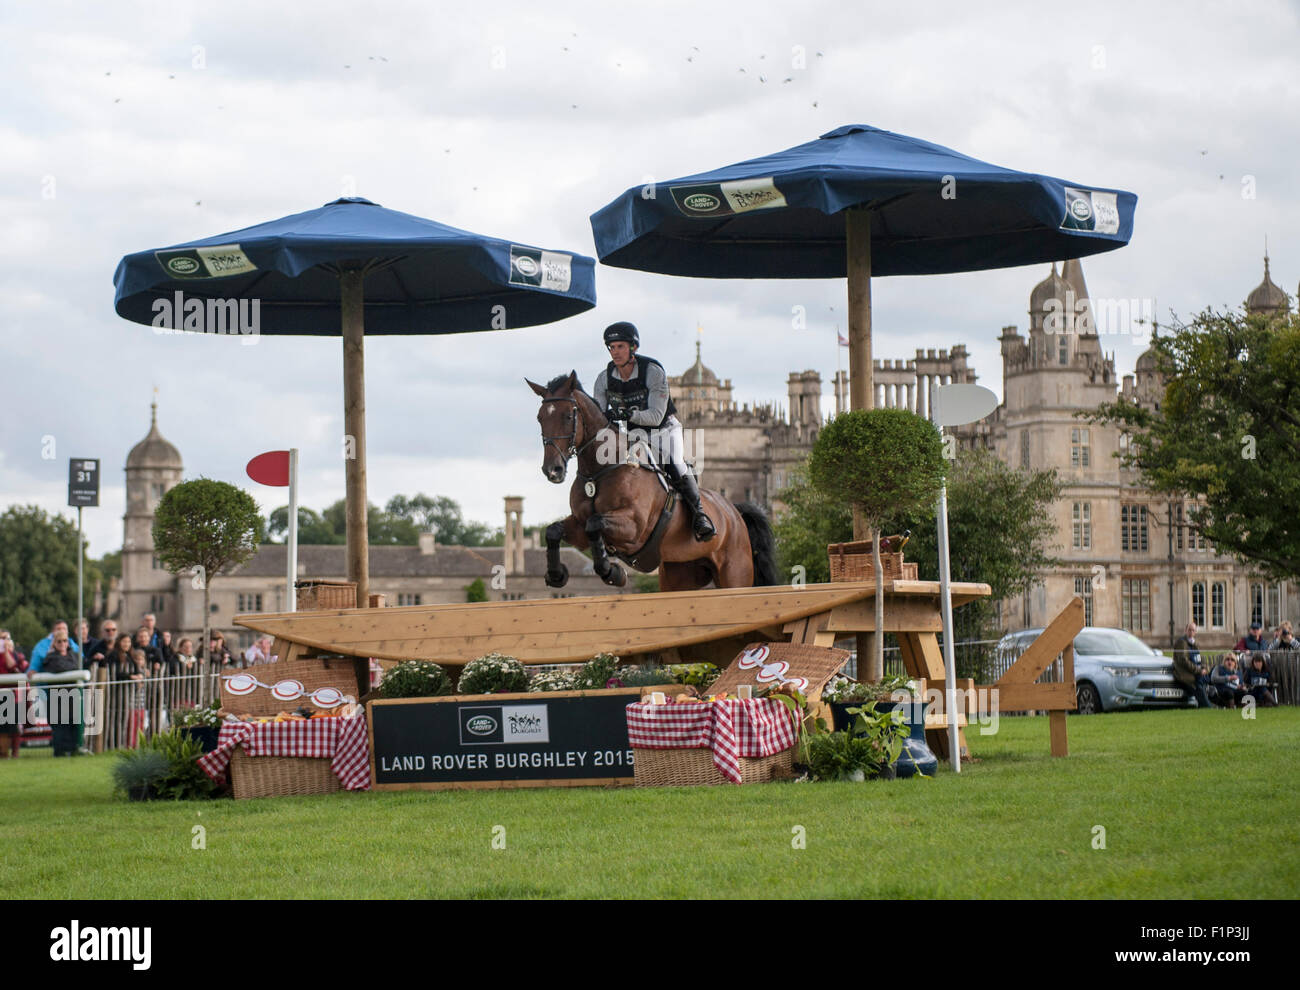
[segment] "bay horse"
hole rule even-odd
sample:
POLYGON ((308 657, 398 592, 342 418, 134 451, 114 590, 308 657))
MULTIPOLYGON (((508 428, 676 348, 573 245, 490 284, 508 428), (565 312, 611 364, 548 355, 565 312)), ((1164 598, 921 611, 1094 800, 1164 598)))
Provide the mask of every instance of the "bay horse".
POLYGON ((701 490, 701 500, 717 531, 707 542, 695 541, 689 511, 654 470, 620 461, 618 451, 620 434, 571 372, 554 378, 545 386, 524 380, 543 401, 538 416, 543 442, 543 473, 554 485, 564 482, 569 459, 576 456, 576 475, 569 494, 570 515, 547 528, 547 586, 563 587, 569 572, 558 556, 562 541, 580 550, 591 549, 594 571, 605 583, 622 588, 627 581, 623 568, 609 558, 615 555, 644 573, 659 568, 661 591, 697 590, 712 583, 721 588, 777 585, 773 534, 761 509, 749 503, 732 504, 715 491, 701 490))

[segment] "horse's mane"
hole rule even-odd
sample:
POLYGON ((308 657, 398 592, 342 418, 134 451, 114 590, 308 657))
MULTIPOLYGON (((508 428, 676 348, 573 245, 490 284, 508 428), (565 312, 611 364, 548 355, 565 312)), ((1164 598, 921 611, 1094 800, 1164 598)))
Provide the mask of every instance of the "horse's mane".
MULTIPOLYGON (((553 392, 566 382, 569 376, 566 372, 556 376, 547 383, 546 388, 548 392, 553 392)), ((580 381, 575 376, 574 381, 575 390, 586 394, 580 381)))

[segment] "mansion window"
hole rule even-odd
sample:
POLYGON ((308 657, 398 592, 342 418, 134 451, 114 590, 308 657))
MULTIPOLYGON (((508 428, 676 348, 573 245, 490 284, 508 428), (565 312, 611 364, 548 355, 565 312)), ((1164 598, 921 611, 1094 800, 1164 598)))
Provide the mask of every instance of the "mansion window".
POLYGON ((1183 551, 1185 543, 1187 551, 1198 552, 1205 552, 1207 548, 1206 539, 1192 527, 1190 521, 1190 511, 1182 504, 1175 506, 1176 545, 1178 551, 1183 551))
POLYGON ((1092 545, 1091 532, 1091 502, 1074 502, 1072 509, 1072 545, 1074 549, 1091 549, 1092 545))
POLYGON ((1030 467, 1030 436, 1028 430, 1023 430, 1020 436, 1020 452, 1021 468, 1028 470, 1030 467))
POLYGON ((1123 579, 1121 585, 1122 627, 1133 632, 1150 631, 1152 627, 1151 618, 1151 606, 1150 579, 1123 579))
POLYGON ((151 483, 150 488, 152 499, 156 502, 162 498, 165 493, 165 485, 161 483, 151 483))
POLYGON ((1191 608, 1192 622, 1199 627, 1205 627, 1206 608, 1206 587, 1204 582, 1193 582, 1191 589, 1191 608))
POLYGON ((1068 335, 1061 333, 1058 338, 1058 363, 1063 366, 1068 364, 1068 335))
POLYGON ((1091 577, 1076 577, 1074 579, 1074 590, 1076 595, 1083 599, 1085 613, 1084 617, 1086 626, 1093 626, 1093 600, 1092 581, 1091 577))
POLYGON ((1268 630, 1276 628, 1281 622, 1280 610, 1281 588, 1279 584, 1268 585, 1253 581, 1249 587, 1250 617, 1251 623, 1258 622, 1268 630))
POLYGON ((163 566, 160 560, 157 556, 153 556, 151 560, 151 568, 154 570, 162 570, 163 566))
POLYGON ((1088 468, 1090 464, 1090 428, 1071 428, 1071 467, 1076 468, 1088 468))
POLYGON ((502 595, 502 601, 512 601, 523 600, 524 596, 523 592, 507 592, 502 595))
POLYGON ((1148 511, 1146 505, 1121 505, 1121 551, 1126 552, 1147 552, 1149 547, 1148 511))
POLYGON ((1218 629, 1225 628, 1226 624, 1225 606, 1226 602, 1226 583, 1219 581, 1213 583, 1211 589, 1211 627, 1218 629))
POLYGON ((422 604, 422 598, 421 594, 398 593, 398 606, 417 606, 422 604))
POLYGON ((237 607, 236 611, 239 613, 260 612, 263 610, 262 597, 262 593, 253 593, 249 594, 237 594, 237 607))
POLYGON ((150 611, 156 613, 162 613, 166 608, 166 596, 163 594, 152 594, 150 600, 150 611))

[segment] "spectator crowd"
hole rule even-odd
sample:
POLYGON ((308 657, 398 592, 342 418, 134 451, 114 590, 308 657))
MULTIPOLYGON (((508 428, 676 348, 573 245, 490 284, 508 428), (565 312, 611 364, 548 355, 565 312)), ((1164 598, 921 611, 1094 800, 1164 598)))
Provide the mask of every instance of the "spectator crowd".
POLYGON ((1239 639, 1232 650, 1222 654, 1212 667, 1204 657, 1196 641, 1197 626, 1189 623, 1174 650, 1174 673, 1177 680, 1196 698, 1198 707, 1238 708, 1249 696, 1257 706, 1272 707, 1278 704, 1278 682, 1274 664, 1280 662, 1293 663, 1300 652, 1300 646, 1289 620, 1277 626, 1270 637, 1259 621, 1252 621, 1246 634, 1239 639))
MULTIPOLYGON (((148 684, 163 678, 214 672, 273 662, 270 637, 259 638, 242 654, 228 649, 223 633, 213 629, 207 649, 195 649, 193 640, 158 628, 155 614, 147 613, 133 633, 122 629, 114 618, 102 621, 98 638, 92 636, 86 622, 80 622, 77 637, 71 637, 67 621, 54 621, 49 633, 24 654, 4 627, 0 627, 0 675, 59 674, 91 669, 93 664, 106 671, 108 681, 132 685, 128 734, 132 747, 144 727, 148 684)), ((19 682, 0 691, 12 692, 12 702, 0 707, 0 758, 18 757, 25 715, 28 703, 33 701, 26 684, 19 682)), ((53 719, 50 728, 54 756, 74 755, 85 752, 81 720, 53 719)), ((47 706, 55 688, 42 688, 47 706)))

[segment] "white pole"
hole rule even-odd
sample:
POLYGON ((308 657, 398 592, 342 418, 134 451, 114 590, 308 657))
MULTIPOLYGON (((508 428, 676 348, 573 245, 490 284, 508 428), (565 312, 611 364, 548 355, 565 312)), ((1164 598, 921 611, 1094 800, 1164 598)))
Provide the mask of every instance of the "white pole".
POLYGON ((296 592, 295 587, 297 572, 297 519, 298 497, 297 487, 298 473, 298 448, 291 448, 289 452, 289 508, 287 562, 287 611, 291 612, 296 611, 296 592))
POLYGON ((78 646, 82 655, 82 663, 86 661, 84 638, 81 633, 81 625, 84 602, 84 593, 83 567, 84 547, 82 520, 82 507, 78 505, 78 557, 77 561, 78 581, 77 612, 77 623, 76 627, 78 646))
MULTIPOLYGON (((946 482, 941 488, 937 512, 938 534, 938 549, 941 589, 941 604, 944 646, 944 656, 946 687, 945 710, 948 722, 948 734, 951 766, 954 772, 960 773, 961 757, 959 747, 959 734, 956 707, 954 636, 952 610, 950 560, 946 490, 946 482)), ((942 435, 942 428, 938 426, 938 412, 933 389, 927 398, 931 419, 942 435)))

